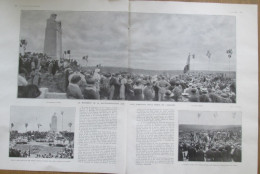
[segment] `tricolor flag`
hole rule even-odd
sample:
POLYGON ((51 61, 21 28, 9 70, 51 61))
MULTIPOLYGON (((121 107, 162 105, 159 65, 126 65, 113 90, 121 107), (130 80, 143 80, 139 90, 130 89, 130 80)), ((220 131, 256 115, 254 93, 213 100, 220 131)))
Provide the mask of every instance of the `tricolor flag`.
POLYGON ((186 65, 185 64, 184 71, 182 72, 187 73, 190 69, 190 54, 189 54, 186 65))

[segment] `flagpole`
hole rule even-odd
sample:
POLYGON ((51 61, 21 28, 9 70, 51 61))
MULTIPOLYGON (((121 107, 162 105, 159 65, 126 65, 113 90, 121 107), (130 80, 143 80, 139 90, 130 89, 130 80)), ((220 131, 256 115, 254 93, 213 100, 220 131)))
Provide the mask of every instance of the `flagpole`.
POLYGON ((208 74, 209 72, 210 60, 210 59, 209 57, 208 69, 208 74))
POLYGON ((229 60, 229 78, 231 78, 230 69, 230 57, 229 60))

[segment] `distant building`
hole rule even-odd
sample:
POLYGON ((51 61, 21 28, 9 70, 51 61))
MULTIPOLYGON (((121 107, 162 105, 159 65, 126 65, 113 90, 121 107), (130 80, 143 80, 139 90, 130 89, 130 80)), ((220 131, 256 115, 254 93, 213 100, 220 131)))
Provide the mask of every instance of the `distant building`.
POLYGON ((53 132, 57 132, 57 117, 55 112, 51 119, 51 127, 50 125, 51 130, 49 131, 53 132))
POLYGON ((44 54, 46 54, 48 56, 53 58, 54 59, 58 60, 61 58, 62 54, 62 32, 61 21, 56 21, 57 14, 51 14, 50 18, 48 19, 47 20, 46 28, 45 31, 44 50, 44 54))

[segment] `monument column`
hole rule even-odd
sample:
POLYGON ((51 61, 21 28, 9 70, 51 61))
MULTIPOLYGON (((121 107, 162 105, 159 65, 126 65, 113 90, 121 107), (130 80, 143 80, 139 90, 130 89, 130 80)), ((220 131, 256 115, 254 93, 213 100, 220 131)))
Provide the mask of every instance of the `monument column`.
POLYGON ((61 21, 56 21, 57 14, 51 14, 50 18, 48 19, 47 20, 46 28, 45 31, 44 50, 44 54, 46 54, 48 56, 53 58, 54 59, 58 60, 61 58, 62 52, 62 39, 61 41, 62 35, 61 21))

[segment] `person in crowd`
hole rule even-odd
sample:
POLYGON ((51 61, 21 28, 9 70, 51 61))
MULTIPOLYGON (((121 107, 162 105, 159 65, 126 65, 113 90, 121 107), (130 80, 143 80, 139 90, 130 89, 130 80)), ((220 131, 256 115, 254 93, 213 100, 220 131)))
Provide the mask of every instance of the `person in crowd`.
POLYGON ((158 84, 157 84, 159 89, 158 94, 158 101, 162 101, 164 97, 165 92, 166 92, 168 86, 169 88, 170 84, 166 81, 164 76, 162 76, 158 82, 158 84))
POLYGON ((181 101, 183 89, 182 90, 182 86, 181 86, 179 81, 176 81, 175 84, 175 86, 173 90, 172 91, 174 95, 174 100, 177 101, 181 101))
POLYGON ((120 89, 120 95, 119 96, 120 100, 125 100, 126 96, 125 98, 125 85, 127 82, 127 81, 126 77, 123 73, 122 78, 120 81, 121 84, 120 89))
POLYGON ((210 99, 208 95, 208 91, 207 88, 202 88, 201 91, 201 95, 199 97, 199 102, 210 102, 210 99))
POLYGON ((154 91, 152 85, 150 81, 147 81, 146 84, 146 86, 145 86, 143 91, 144 95, 144 100, 147 101, 152 101, 154 97, 155 93, 154 95, 154 91))
POLYGON ((41 95, 41 91, 39 90, 38 86, 37 86, 33 84, 28 84, 30 85, 23 86, 19 86, 18 89, 18 98, 36 98, 40 96, 41 95))
POLYGON ((53 71, 53 69, 54 65, 52 61, 50 61, 48 67, 48 71, 49 75, 52 75, 53 71))
POLYGON ((110 89, 111 91, 110 87, 110 83, 109 85, 111 76, 109 73, 104 74, 101 78, 100 83, 100 98, 106 100, 107 100, 109 99, 110 89))
POLYGON ((70 76, 73 72, 71 68, 66 68, 65 71, 65 76, 64 74, 65 78, 64 81, 65 85, 65 89, 66 91, 69 84, 69 78, 70 76))
POLYGON ((31 74, 31 78, 32 84, 37 85, 35 86, 40 86, 41 78, 41 72, 40 74, 39 69, 36 69, 32 71, 31 74))
POLYGON ((100 69, 97 67, 94 71, 93 77, 92 77, 95 81, 95 85, 97 89, 97 91, 100 91, 100 85, 101 75, 98 73, 100 73, 100 69))
POLYGON ((178 155, 178 161, 183 161, 183 149, 179 144, 178 155))
POLYGON ((163 101, 170 102, 174 102, 175 100, 173 98, 174 94, 169 90, 168 89, 165 93, 165 95, 163 101))
POLYGON ((142 83, 142 80, 141 79, 137 79, 136 83, 135 84, 134 86, 133 84, 134 96, 134 100, 143 100, 144 99, 143 92, 144 87, 142 83))
POLYGON ((200 94, 198 94, 196 89, 192 89, 191 91, 191 95, 189 97, 189 101, 192 102, 199 102, 199 96, 198 95, 200 94))
POLYGON ((26 75, 27 73, 25 69, 23 68, 19 68, 18 81, 18 88, 20 86, 24 86, 28 85, 28 83, 26 79, 26 75))
POLYGON ((54 60, 52 70, 52 74, 54 77, 59 68, 58 61, 59 60, 54 60))
POLYGON ((117 100, 119 99, 120 91, 120 85, 121 87, 120 79, 120 75, 121 74, 117 73, 110 79, 110 85, 111 89, 110 94, 110 100, 117 100))
POLYGON ((134 89, 132 83, 133 82, 130 77, 129 79, 128 77, 127 82, 125 85, 126 100, 133 100, 134 98, 134 89))
POLYGON ((71 79, 71 80, 67 88, 67 97, 71 99, 82 99, 84 98, 80 88, 79 85, 79 84, 81 80, 81 79, 80 75, 74 75, 71 79))
POLYGON ((152 101, 158 101, 159 99, 158 91, 159 93, 159 88, 156 81, 153 81, 153 85, 154 95, 154 100, 152 101))
POLYGON ((87 81, 87 85, 83 92, 84 98, 85 99, 92 99, 96 100, 99 99, 99 94, 97 88, 95 84, 96 80, 93 78, 88 78, 87 81))

